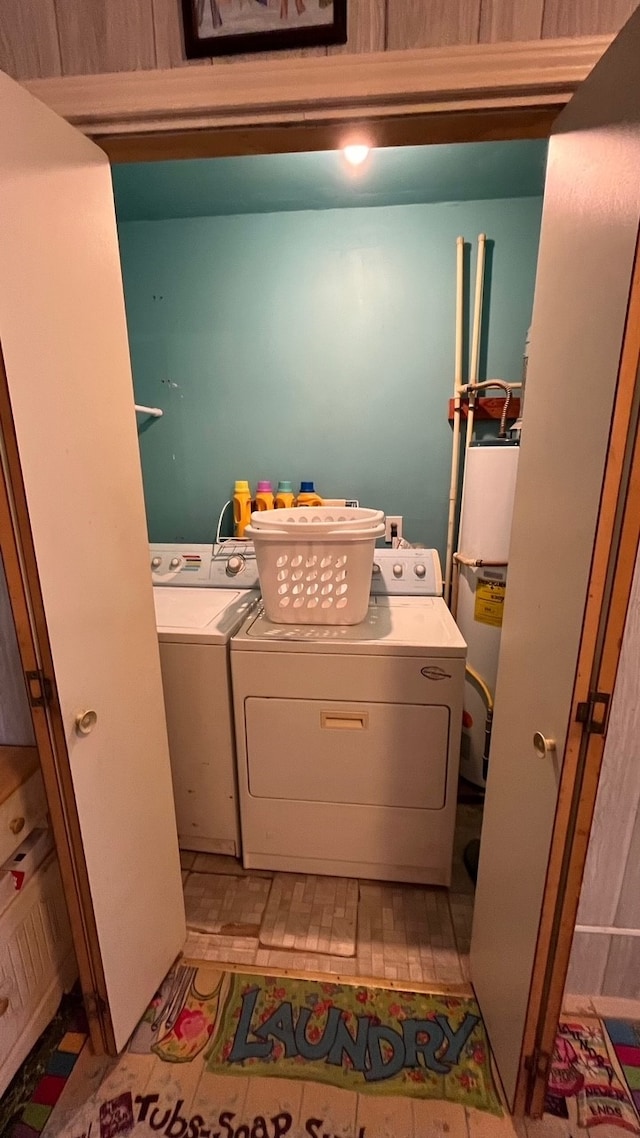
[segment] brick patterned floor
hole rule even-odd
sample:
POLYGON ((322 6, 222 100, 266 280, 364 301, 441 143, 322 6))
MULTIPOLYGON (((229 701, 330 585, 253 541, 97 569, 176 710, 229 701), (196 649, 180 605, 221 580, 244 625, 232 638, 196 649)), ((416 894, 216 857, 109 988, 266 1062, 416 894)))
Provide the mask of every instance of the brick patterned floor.
POLYGON ((185 904, 188 928, 196 932, 214 934, 232 938, 257 938, 271 889, 271 882, 268 878, 191 872, 188 876, 184 885, 185 904))
POLYGON ((216 855, 182 853, 189 930, 184 955, 196 959, 294 971, 465 987, 469 978, 468 960, 473 906, 473 886, 461 860, 465 843, 480 832, 480 812, 477 806, 459 807, 452 889, 304 875, 246 871, 237 860, 216 855))
POLYGON ((348 957, 354 956, 356 951, 356 929, 358 913, 358 884, 356 880, 336 877, 275 873, 259 936, 260 946, 276 949, 289 949, 307 953, 348 957))

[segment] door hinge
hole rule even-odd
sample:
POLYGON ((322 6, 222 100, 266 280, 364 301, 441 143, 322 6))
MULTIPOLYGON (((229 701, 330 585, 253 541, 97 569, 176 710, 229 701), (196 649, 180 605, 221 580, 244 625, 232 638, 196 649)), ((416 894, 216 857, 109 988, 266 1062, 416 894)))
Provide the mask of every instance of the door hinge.
POLYGON ((525 1068, 528 1072, 530 1076, 530 1083, 539 1078, 548 1080, 552 1059, 552 1054, 535 1048, 534 1052, 525 1059, 525 1068))
POLYGON ((108 1010, 106 1001, 98 992, 93 991, 89 993, 83 993, 83 998, 87 1014, 91 1018, 102 1017, 108 1010))
POLYGON ((605 734, 608 722, 611 694, 602 692, 594 691, 589 693, 588 700, 577 704, 576 721, 584 724, 584 729, 586 733, 601 735, 605 734))
POLYGON ((25 675, 30 703, 32 707, 44 707, 51 704, 53 691, 51 681, 46 677, 41 669, 26 671, 25 675))

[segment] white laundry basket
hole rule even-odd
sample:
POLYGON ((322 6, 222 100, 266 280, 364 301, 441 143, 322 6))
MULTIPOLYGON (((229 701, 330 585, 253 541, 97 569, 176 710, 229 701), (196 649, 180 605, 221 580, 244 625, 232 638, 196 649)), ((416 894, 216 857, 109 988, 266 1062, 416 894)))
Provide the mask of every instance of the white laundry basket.
POLYGON ((254 542, 259 576, 266 615, 273 623, 294 624, 355 625, 364 619, 368 606, 375 542, 384 532, 383 514, 379 511, 346 508, 336 511, 327 507, 255 512, 245 533, 254 542))

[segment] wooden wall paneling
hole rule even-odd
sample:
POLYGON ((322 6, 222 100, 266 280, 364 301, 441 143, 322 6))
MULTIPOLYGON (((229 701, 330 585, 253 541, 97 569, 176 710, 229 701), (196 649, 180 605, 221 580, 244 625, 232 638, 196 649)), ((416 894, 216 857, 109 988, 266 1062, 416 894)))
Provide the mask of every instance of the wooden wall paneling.
POLYGON ((392 50, 462 44, 478 43, 480 22, 480 0, 387 0, 387 49, 392 50))
POLYGON ((156 61, 152 0, 109 0, 108 5, 101 0, 85 0, 81 3, 71 3, 67 0, 55 0, 63 75, 72 75, 155 69, 156 61))
POLYGON ((612 936, 611 944, 601 992, 603 996, 617 997, 631 1000, 640 999, 640 937, 612 936))
POLYGON ((601 994, 612 937, 603 934, 583 933, 576 933, 573 940, 569 968, 565 985, 565 995, 593 996, 601 994))
MULTIPOLYGON (((640 892, 639 883, 640 851, 640 810, 636 803, 635 815, 631 839, 628 849, 624 874, 620 890, 614 925, 621 928, 640 930, 640 892)), ((630 761, 636 768, 639 764, 638 760, 638 745, 636 741, 636 754, 630 757, 630 761)), ((633 811, 633 806, 630 802, 628 810, 633 811)), ((640 662, 635 665, 640 671, 640 662)))
POLYGON ((499 42, 535 40, 541 38, 544 0, 481 0, 479 41, 484 42, 499 42))
POLYGON ((16 632, 3 562, 0 557, 0 745, 31 746, 34 741, 33 728, 16 632))
POLYGON ((544 0, 544 11, 542 27, 542 38, 550 38, 617 33, 639 5, 637 0, 563 0, 544 0))
MULTIPOLYGON (((593 822, 591 829, 577 924, 607 927, 621 923, 616 916, 640 801, 640 764, 637 759, 640 734, 640 558, 636 566, 625 626, 619 666, 612 702, 593 822)), ((624 922, 623 927, 636 927, 635 923, 624 922)), ((640 903, 636 909, 640 928, 640 903)))
POLYGON ((328 48, 328 54, 335 54, 371 52, 379 52, 386 49, 386 40, 387 0, 348 0, 348 38, 346 44, 333 45, 328 48))
POLYGON ((155 48, 156 67, 160 69, 167 69, 192 64, 206 64, 212 61, 207 59, 191 60, 185 57, 182 29, 181 6, 178 0, 152 0, 152 14, 155 48))
POLYGON ((0 69, 16 79, 57 76, 62 73, 54 0, 0 0, 0 69))

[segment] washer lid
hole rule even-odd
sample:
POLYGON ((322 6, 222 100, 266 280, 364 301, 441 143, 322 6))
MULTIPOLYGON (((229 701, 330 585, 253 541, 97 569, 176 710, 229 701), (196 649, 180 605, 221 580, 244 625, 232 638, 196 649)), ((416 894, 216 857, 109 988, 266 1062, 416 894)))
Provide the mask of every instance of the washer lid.
POLYGON ((257 599, 257 594, 243 590, 189 588, 162 586, 153 589, 158 635, 165 640, 200 640, 211 643, 226 641, 246 616, 257 599))
POLYGON ((268 620, 262 611, 247 623, 234 639, 232 647, 245 649, 269 647, 278 650, 397 654, 411 655, 422 654, 449 656, 465 656, 466 644, 443 599, 436 597, 373 597, 366 616, 360 624, 350 626, 277 624, 268 620))

